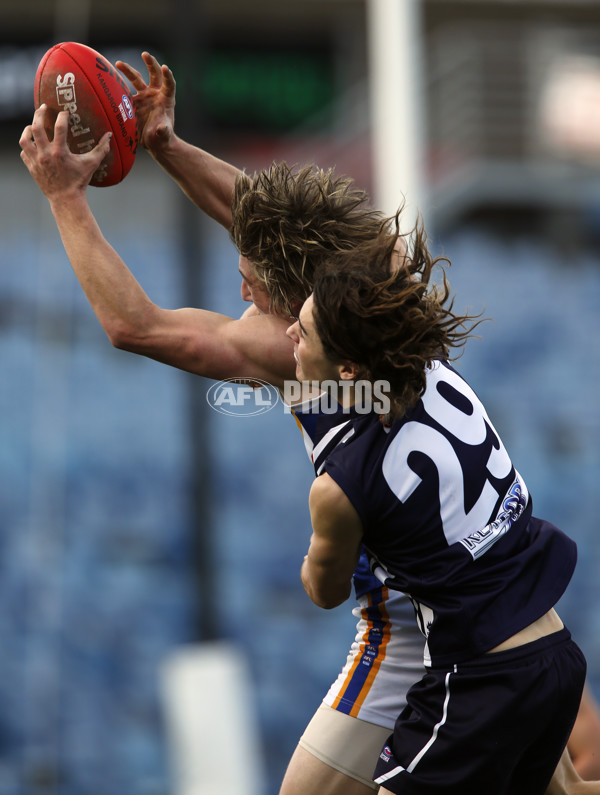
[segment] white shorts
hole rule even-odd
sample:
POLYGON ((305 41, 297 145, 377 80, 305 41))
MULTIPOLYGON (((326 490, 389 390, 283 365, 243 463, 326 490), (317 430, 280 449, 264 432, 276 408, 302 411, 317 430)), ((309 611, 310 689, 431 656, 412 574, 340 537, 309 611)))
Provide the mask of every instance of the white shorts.
POLYGON ((352 613, 358 618, 357 633, 348 655, 346 664, 324 698, 324 703, 339 711, 392 730, 398 715, 406 704, 405 695, 408 689, 421 678, 425 671, 423 659, 425 639, 417 626, 413 607, 408 597, 399 592, 380 586, 359 599, 352 613))
POLYGON ((382 586, 358 599, 359 605, 352 611, 358 618, 356 639, 352 645, 345 665, 310 722, 299 742, 304 749, 331 767, 377 790, 372 777, 381 750, 392 731, 397 717, 406 704, 406 691, 424 675, 423 655, 425 640, 417 627, 412 603, 405 595, 382 586))

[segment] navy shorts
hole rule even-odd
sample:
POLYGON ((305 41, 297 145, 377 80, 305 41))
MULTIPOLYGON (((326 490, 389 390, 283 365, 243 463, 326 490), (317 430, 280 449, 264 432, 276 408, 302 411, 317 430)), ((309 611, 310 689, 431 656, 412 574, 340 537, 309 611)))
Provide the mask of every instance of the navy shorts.
POLYGON ((578 711, 586 673, 586 659, 566 629, 514 649, 485 655, 449 669, 430 668, 422 679, 407 692, 407 705, 400 715, 377 763, 373 779, 381 786, 399 795, 451 795, 543 795, 565 747, 578 711))

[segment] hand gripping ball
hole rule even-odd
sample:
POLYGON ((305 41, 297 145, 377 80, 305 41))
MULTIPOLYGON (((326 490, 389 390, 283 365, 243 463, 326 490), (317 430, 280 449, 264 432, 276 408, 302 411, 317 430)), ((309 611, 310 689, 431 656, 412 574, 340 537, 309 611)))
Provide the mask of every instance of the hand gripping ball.
POLYGON ((76 42, 65 42, 56 45, 46 52, 37 69, 34 87, 34 100, 36 109, 44 102, 47 106, 48 136, 53 137, 54 125, 58 112, 65 110, 69 112, 68 144, 71 151, 77 154, 88 152, 97 144, 104 133, 109 131, 113 133, 109 152, 91 179, 90 184, 99 187, 115 185, 125 178, 134 163, 138 140, 136 119, 131 93, 125 80, 111 63, 99 53, 87 46, 76 42))

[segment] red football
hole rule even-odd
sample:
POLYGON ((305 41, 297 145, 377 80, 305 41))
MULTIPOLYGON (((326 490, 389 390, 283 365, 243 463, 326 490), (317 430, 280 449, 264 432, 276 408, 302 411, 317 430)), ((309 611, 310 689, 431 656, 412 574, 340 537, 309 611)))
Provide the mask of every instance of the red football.
POLYGON ((74 42, 64 42, 56 45, 46 52, 39 65, 35 76, 34 99, 36 110, 43 102, 49 107, 48 120, 51 126, 47 131, 52 138, 56 116, 59 111, 68 110, 70 115, 69 121, 68 142, 70 150, 75 153, 83 153, 92 150, 105 132, 113 131, 109 153, 91 179, 90 184, 98 187, 118 184, 128 174, 134 162, 138 139, 135 113, 131 94, 125 80, 110 62, 90 47, 74 42))

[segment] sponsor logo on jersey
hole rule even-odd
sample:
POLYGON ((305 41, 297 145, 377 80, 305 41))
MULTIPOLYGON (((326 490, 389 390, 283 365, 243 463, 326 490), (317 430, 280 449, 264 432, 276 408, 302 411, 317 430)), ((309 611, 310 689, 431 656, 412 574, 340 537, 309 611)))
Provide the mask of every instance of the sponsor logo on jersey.
POLYGON ((528 503, 529 495, 526 486, 517 473, 516 477, 503 500, 499 512, 493 521, 484 528, 471 534, 460 542, 470 553, 475 560, 489 550, 502 536, 506 534, 523 513, 528 503))

